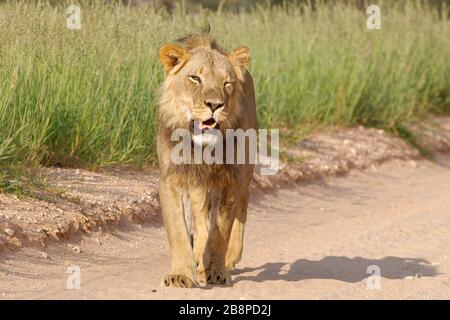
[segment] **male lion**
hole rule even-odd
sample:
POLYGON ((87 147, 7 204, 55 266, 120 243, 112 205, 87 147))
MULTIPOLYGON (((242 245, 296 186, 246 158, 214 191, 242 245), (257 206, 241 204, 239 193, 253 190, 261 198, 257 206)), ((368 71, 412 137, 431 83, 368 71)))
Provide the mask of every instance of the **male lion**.
MULTIPOLYGON (((177 129, 184 128, 192 140, 192 144, 204 148, 209 145, 223 142, 207 132, 218 130, 225 135, 226 129, 240 129, 244 130, 257 128, 255 97, 252 77, 247 69, 250 60, 248 47, 238 48, 226 54, 208 34, 191 36, 163 46, 159 49, 159 57, 166 72, 166 77, 161 89, 158 116, 159 125, 157 141, 157 149, 160 171, 159 193, 164 221, 168 236, 172 260, 170 273, 164 279, 164 285, 171 287, 191 287, 207 284, 231 284, 230 271, 241 258, 250 184, 254 168, 253 162, 247 161, 243 164, 174 164, 171 160, 172 149, 178 142, 171 139, 172 133, 177 129), (198 134, 194 134, 194 122, 201 131, 204 139, 200 140, 198 134), (192 217, 192 243, 188 230, 189 216, 192 217)), ((248 160, 249 153, 245 151, 248 160)), ((248 143, 244 147, 248 149, 248 143)))

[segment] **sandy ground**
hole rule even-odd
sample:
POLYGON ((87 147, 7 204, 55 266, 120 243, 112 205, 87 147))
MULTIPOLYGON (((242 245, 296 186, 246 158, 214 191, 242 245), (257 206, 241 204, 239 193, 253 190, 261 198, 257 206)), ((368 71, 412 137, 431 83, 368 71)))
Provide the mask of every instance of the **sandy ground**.
POLYGON ((72 239, 64 244, 56 243, 42 251, 34 247, 27 247, 15 252, 0 254, 0 299, 104 299, 108 298, 167 299, 171 298, 192 299, 396 299, 450 299, 450 161, 431 162, 427 161, 413 162, 395 161, 367 171, 354 171, 346 178, 336 178, 321 184, 304 185, 279 191, 252 201, 243 260, 234 272, 232 286, 189 289, 163 289, 159 284, 169 265, 168 247, 163 226, 128 224, 111 233, 99 232, 72 239), (81 289, 67 289, 67 279, 72 275, 65 272, 69 266, 80 266, 81 289), (379 270, 381 275, 379 282, 367 273, 369 267, 379 270))

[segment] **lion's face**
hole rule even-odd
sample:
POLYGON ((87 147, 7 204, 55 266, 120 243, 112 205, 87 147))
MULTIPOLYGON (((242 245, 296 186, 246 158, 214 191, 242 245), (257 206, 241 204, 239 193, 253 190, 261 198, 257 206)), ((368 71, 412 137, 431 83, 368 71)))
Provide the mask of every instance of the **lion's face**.
MULTIPOLYGON (((190 130, 195 143, 202 134, 201 144, 208 144, 215 143, 217 135, 215 129, 223 132, 227 129, 231 129, 235 126, 240 113, 240 106, 236 100, 241 89, 240 78, 243 71, 243 66, 237 59, 236 49, 230 55, 226 55, 221 52, 208 47, 198 47, 189 51, 176 45, 169 44, 162 47, 160 51, 160 58, 167 72, 167 76, 164 84, 162 102, 160 107, 161 121, 166 121, 165 125, 173 129, 185 128, 190 130)), ((246 48, 240 48, 238 53, 244 53, 248 61, 248 52, 246 48)))

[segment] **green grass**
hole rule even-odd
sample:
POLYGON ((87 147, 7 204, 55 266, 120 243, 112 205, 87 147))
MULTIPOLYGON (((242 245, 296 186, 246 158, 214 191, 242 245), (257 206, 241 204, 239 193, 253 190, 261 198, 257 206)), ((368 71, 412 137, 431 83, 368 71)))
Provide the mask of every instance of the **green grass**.
POLYGON ((395 130, 409 120, 419 119, 429 112, 450 112, 450 20, 439 20, 436 12, 408 1, 405 8, 383 8, 382 30, 366 30, 366 14, 349 6, 319 6, 317 12, 295 5, 280 7, 259 6, 241 13, 196 10, 188 14, 182 7, 170 15, 152 8, 140 9, 119 6, 85 5, 82 10, 82 31, 71 31, 66 28, 65 7, 54 7, 44 4, 5 4, 0 6, 0 166, 7 167, 15 163, 91 167, 126 163, 138 166, 155 161, 155 123, 157 91, 164 75, 156 55, 160 45, 187 33, 201 30, 208 19, 215 37, 228 49, 244 44, 250 47, 252 56, 251 71, 255 79, 260 127, 279 127, 285 137, 296 137, 308 130, 329 125, 347 126, 361 124, 395 130))
POLYGON ((0 172, 0 191, 14 194, 19 197, 32 197, 38 199, 51 199, 45 194, 56 194, 57 189, 48 185, 45 180, 38 166, 24 166, 21 164, 15 164, 1 169, 0 172))

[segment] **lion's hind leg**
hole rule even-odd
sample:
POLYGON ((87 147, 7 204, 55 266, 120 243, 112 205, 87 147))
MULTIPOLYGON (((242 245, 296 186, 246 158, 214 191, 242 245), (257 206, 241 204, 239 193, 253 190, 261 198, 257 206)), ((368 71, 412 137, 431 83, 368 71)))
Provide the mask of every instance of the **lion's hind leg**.
POLYGON ((245 225, 247 218, 248 194, 248 190, 240 200, 236 207, 236 215, 233 224, 229 242, 227 249, 226 258, 226 267, 228 270, 232 270, 236 264, 240 262, 242 256, 243 248, 244 235, 245 225))
POLYGON ((218 209, 215 223, 211 223, 211 232, 207 247, 210 254, 210 268, 207 280, 208 283, 213 284, 227 285, 231 284, 231 275, 230 270, 227 269, 225 265, 226 259, 226 255, 234 220, 235 220, 235 197, 228 192, 226 193, 230 196, 229 200, 224 196, 218 209))
POLYGON ((193 253, 197 268, 198 278, 199 285, 205 285, 207 282, 208 271, 210 266, 210 257, 207 246, 211 223, 210 219, 211 203, 211 196, 208 192, 208 187, 200 185, 189 185, 188 189, 191 207, 193 222, 193 253))
POLYGON ((244 235, 245 223, 237 218, 234 221, 230 238, 229 244, 227 249, 226 258, 226 268, 231 271, 241 259, 243 250, 243 243, 244 235))

